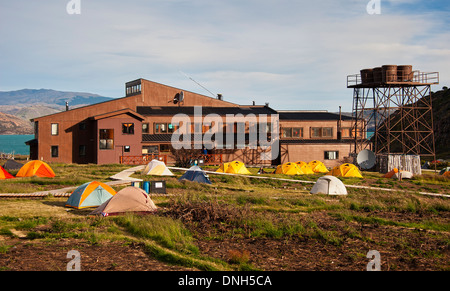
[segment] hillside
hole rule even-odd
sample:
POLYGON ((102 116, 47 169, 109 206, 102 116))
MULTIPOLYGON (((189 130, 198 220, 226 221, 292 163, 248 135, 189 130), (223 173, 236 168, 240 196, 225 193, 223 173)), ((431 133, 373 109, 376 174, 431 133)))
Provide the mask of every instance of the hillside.
POLYGON ((33 134, 33 128, 32 123, 28 121, 12 115, 0 112, 0 134, 4 135, 25 134, 33 134))
MULTIPOLYGON (((443 89, 432 93, 433 119, 433 124, 435 143, 435 149, 436 157, 442 159, 450 159, 450 91, 447 87, 443 87, 443 89)), ((400 130, 400 123, 398 123, 398 112, 395 112, 390 115, 391 124, 396 124, 393 130, 400 130)), ((402 146, 399 141, 393 141, 390 145, 392 152, 401 152, 402 146)), ((424 111, 420 111, 428 120, 431 116, 424 111)), ((419 124, 419 130, 428 130, 421 124, 419 124)), ((415 106, 420 107, 421 101, 420 98, 415 106)), ((380 128, 381 131, 385 130, 382 125, 380 128)))
POLYGON ((66 100, 72 106, 93 104, 110 100, 111 98, 89 93, 59 91, 48 89, 21 89, 23 90, 11 91, 0 91, 0 105, 36 104, 55 106, 65 106, 66 100))
POLYGON ((90 93, 70 92, 59 91, 48 89, 23 89, 15 91, 0 91, 0 111, 1 115, 0 124, 0 135, 11 134, 33 134, 33 126, 29 119, 59 112, 65 110, 66 101, 69 102, 69 107, 72 108, 98 103, 113 99, 90 93))
POLYGON ((443 90, 437 91, 432 95, 433 109, 433 116, 435 135, 435 143, 437 158, 450 159, 450 90, 446 87, 444 87, 443 90))

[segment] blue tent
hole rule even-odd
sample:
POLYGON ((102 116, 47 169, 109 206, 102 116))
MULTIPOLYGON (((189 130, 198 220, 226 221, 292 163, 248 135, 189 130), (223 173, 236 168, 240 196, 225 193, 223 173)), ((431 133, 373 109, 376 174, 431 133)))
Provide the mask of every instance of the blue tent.
POLYGON ((211 182, 205 173, 201 168, 197 166, 193 166, 186 171, 186 173, 179 178, 179 181, 186 180, 201 183, 213 184, 211 182))
POLYGON ((109 186, 101 182, 93 181, 92 182, 88 182, 80 186, 75 190, 73 192, 68 199, 65 206, 80 209, 88 207, 96 207, 100 205, 115 195, 116 191, 109 186))

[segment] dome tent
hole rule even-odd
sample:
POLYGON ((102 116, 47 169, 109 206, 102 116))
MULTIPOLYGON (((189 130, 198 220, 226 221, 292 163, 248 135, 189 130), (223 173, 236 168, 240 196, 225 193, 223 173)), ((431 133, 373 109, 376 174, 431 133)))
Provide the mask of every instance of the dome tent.
POLYGON ((225 163, 224 162, 216 172, 221 173, 241 174, 251 174, 251 172, 246 168, 245 164, 239 161, 232 161, 234 162, 225 163))
POLYGON ((309 164, 303 161, 300 161, 296 162, 296 163, 304 174, 314 174, 314 172, 309 165, 309 164))
POLYGON ((42 161, 36 160, 27 163, 23 166, 21 168, 17 174, 16 173, 16 177, 29 177, 33 176, 44 177, 55 177, 55 173, 54 172, 48 164, 42 161))
POLYGON ((318 194, 339 195, 346 195, 348 194, 345 186, 342 181, 335 177, 333 176, 328 175, 320 177, 314 185, 310 192, 312 194, 318 194))
POLYGON ((109 186, 101 182, 93 181, 92 182, 88 182, 80 186, 75 190, 71 194, 68 199, 65 206, 74 208, 79 209, 91 207, 97 207, 115 195, 116 191, 109 186))
POLYGON ((147 175, 166 176, 174 176, 174 175, 167 167, 164 162, 153 159, 155 160, 150 161, 141 173, 147 175))
POLYGON ((308 164, 313 171, 313 172, 318 173, 328 173, 329 171, 323 163, 323 162, 316 160, 312 160, 314 161, 310 161, 308 164))
POLYGON ((0 180, 5 179, 10 179, 15 177, 8 172, 1 166, 0 167, 0 180))
POLYGON ((275 174, 296 175, 300 175, 304 174, 298 165, 299 164, 289 162, 277 166, 276 171, 275 169, 275 174))
POLYGON ((128 186, 118 192, 111 198, 102 204, 91 213, 93 215, 100 215, 105 216, 118 215, 128 213, 133 213, 148 214, 153 212, 157 210, 156 206, 149 196, 145 192, 145 191, 139 188, 131 186, 128 186))
POLYGON ((212 184, 211 182, 205 173, 200 167, 196 166, 193 166, 187 170, 179 179, 179 181, 186 180, 201 183, 212 184))
POLYGON ((356 177, 363 178, 358 168, 354 165, 349 163, 346 163, 339 166, 334 167, 327 175, 332 175, 337 177, 341 176, 342 177, 356 177))

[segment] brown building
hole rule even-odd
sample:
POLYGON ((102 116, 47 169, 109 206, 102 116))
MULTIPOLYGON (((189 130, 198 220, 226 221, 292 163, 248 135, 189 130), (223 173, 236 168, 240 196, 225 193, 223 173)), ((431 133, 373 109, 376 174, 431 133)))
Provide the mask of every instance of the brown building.
POLYGON ((207 149, 207 161, 215 163, 240 160, 247 164, 266 165, 289 161, 308 161, 316 159, 323 161, 330 167, 336 165, 351 152, 351 119, 327 112, 276 111, 267 106, 246 106, 224 101, 222 97, 213 98, 142 79, 126 83, 125 87, 126 97, 66 111, 33 119, 35 126, 35 139, 29 141, 31 158, 44 160, 48 162, 109 164, 114 163, 142 164, 153 158, 160 158, 170 165, 175 162, 171 152, 173 134, 184 125, 192 136, 192 143, 196 142, 195 138, 206 134, 216 126, 216 122, 204 122, 208 117, 215 116, 223 121, 218 131, 224 136, 215 135, 209 144, 202 140, 207 149), (263 138, 274 139, 278 128, 279 134, 279 151, 274 151, 277 155, 273 161, 261 160, 261 152, 269 152, 272 148, 264 149, 258 141, 254 148, 249 148, 253 128, 256 132, 265 130, 267 137, 259 132, 258 139, 263 138), (189 123, 172 122, 178 113, 186 117, 189 123), (239 116, 244 118, 228 121, 229 116, 239 116), (201 107, 201 119, 193 114, 201 107), (272 118, 279 113, 279 123, 272 118), (271 129, 261 129, 267 123, 271 129), (230 142, 226 137, 234 135, 230 142), (280 127, 274 128, 278 123, 280 127))

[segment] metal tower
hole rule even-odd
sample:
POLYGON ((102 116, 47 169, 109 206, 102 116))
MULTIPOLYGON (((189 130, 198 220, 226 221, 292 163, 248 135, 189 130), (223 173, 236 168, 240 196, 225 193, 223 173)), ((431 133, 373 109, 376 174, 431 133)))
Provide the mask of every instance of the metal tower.
POLYGON ((353 130, 355 155, 362 150, 370 148, 376 155, 383 154, 395 154, 429 156, 435 156, 434 134, 433 129, 432 98, 431 85, 439 83, 439 72, 425 73, 412 70, 412 66, 386 65, 378 68, 361 70, 360 74, 347 76, 347 88, 353 88, 353 115, 354 119, 353 130))

